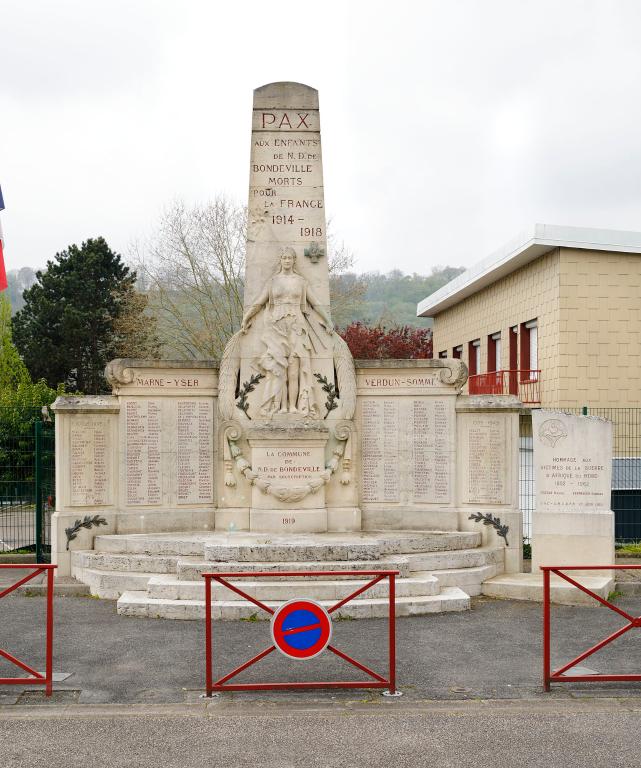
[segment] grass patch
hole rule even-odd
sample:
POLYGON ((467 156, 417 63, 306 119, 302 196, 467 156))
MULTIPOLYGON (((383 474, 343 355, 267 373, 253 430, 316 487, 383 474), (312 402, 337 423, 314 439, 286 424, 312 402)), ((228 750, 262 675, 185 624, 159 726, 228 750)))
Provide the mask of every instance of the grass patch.
POLYGON ((630 542, 616 548, 616 555, 619 556, 641 557, 641 542, 630 542))

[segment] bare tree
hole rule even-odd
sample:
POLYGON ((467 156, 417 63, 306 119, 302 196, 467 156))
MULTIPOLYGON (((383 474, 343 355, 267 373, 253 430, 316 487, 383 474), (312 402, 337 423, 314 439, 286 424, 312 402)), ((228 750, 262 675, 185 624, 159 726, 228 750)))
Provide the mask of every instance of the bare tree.
POLYGON ((339 242, 331 231, 331 219, 328 219, 327 226, 328 263, 332 319, 336 326, 345 327, 351 322, 362 306, 367 288, 367 283, 363 276, 351 271, 355 263, 355 255, 343 242, 339 242))
MULTIPOLYGON (((240 325, 243 307, 243 287, 246 247, 247 209, 223 196, 218 196, 209 204, 190 207, 179 201, 172 204, 162 215, 156 232, 149 240, 134 247, 133 262, 138 274, 138 288, 148 295, 148 311, 156 320, 156 329, 165 357, 216 359, 221 357, 227 341, 240 325)), ((361 301, 367 287, 359 276, 346 272, 354 265, 354 256, 343 243, 338 244, 330 233, 328 237, 330 288, 332 300, 332 315, 336 325, 346 325, 356 303, 361 301)))
POLYGON ((243 275, 245 258, 246 209, 220 195, 207 205, 196 205, 189 208, 179 201, 167 209, 161 217, 156 234, 144 244, 135 246, 134 260, 140 279, 139 287, 148 293, 149 309, 157 318, 157 328, 164 355, 182 358, 215 359, 220 357, 228 339, 239 327, 242 314, 243 275))

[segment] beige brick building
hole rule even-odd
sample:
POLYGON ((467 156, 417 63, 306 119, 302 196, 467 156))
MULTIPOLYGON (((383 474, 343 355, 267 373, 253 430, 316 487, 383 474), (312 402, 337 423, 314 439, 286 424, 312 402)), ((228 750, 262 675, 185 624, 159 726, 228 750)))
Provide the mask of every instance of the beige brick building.
POLYGON ((434 318, 434 356, 463 358, 470 371, 469 392, 518 394, 523 401, 546 407, 641 407, 641 233, 538 225, 419 303, 417 315, 434 318))

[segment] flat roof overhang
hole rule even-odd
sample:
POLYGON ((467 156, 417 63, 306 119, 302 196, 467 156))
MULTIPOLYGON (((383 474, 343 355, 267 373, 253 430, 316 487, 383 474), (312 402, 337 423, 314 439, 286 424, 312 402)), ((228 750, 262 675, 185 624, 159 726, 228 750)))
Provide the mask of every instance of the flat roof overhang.
POLYGON ((417 317, 432 317, 456 304, 550 251, 558 247, 631 253, 641 253, 641 232, 560 226, 556 225, 536 224, 531 230, 524 232, 480 262, 420 302, 417 307, 417 317))

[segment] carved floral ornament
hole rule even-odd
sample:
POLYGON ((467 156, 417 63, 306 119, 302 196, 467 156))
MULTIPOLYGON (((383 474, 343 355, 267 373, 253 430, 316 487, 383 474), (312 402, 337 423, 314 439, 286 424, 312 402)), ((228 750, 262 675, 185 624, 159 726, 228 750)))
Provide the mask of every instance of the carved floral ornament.
POLYGON ((347 422, 340 422, 333 427, 333 434, 337 442, 332 451, 332 457, 328 462, 325 469, 314 478, 304 483, 295 485, 276 482, 261 475, 253 470, 249 462, 243 455, 239 442, 242 436, 242 428, 237 424, 231 424, 224 429, 224 455, 225 473, 224 482, 227 487, 236 487, 234 468, 252 485, 256 486, 265 494, 271 495, 283 502, 299 502, 308 495, 316 493, 323 485, 327 484, 342 462, 342 473, 339 480, 342 485, 348 485, 351 481, 351 424, 347 422))

